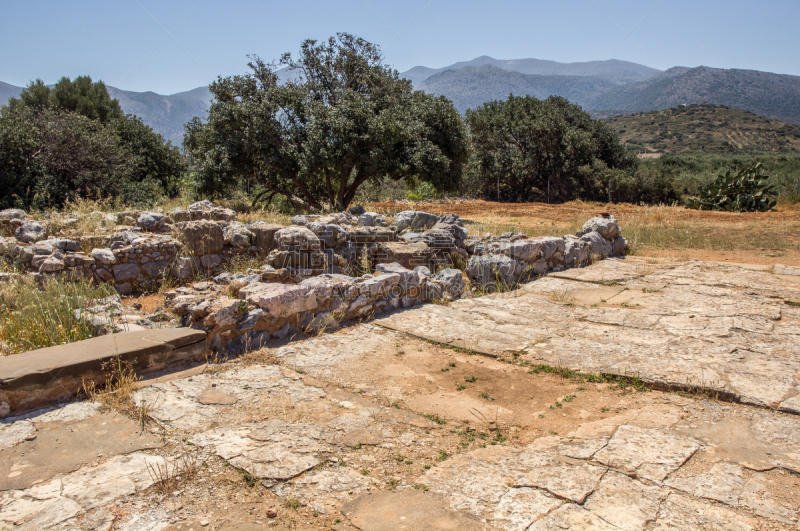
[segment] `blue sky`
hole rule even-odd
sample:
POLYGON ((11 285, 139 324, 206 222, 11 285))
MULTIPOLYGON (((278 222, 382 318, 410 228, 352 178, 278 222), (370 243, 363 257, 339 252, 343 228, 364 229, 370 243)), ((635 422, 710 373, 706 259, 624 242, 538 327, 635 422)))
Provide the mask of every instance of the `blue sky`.
POLYGON ((88 1, 0 0, 0 81, 21 86, 38 77, 51 84, 60 77, 87 74, 119 88, 168 94, 207 85, 213 78, 245 72, 248 54, 256 53, 266 60, 277 59, 283 51, 296 52, 304 38, 324 39, 340 30, 353 33, 381 46, 387 63, 402 71, 417 65, 439 67, 485 54, 500 59, 535 58, 569 62, 617 58, 660 68, 703 65, 725 68, 747 68, 800 76, 800 0, 639 0, 533 0, 481 2, 470 0, 354 0, 336 1, 300 0, 289 2, 246 0, 102 0, 88 1))

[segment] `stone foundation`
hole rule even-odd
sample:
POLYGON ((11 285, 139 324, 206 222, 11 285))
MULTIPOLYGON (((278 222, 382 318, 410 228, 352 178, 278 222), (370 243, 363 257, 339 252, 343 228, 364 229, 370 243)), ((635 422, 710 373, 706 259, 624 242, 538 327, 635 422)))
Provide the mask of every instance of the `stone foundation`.
POLYGON ((24 212, 13 209, 0 212, 3 230, 15 236, 0 238, 0 256, 39 277, 89 278, 98 283, 111 283, 121 294, 151 288, 168 275, 184 281, 207 279, 167 292, 167 309, 177 315, 184 326, 206 330, 209 349, 239 352, 259 347, 271 338, 281 338, 301 332, 317 332, 397 308, 462 297, 466 278, 484 292, 505 291, 522 282, 551 272, 584 265, 609 256, 624 256, 627 245, 613 216, 591 218, 575 236, 529 238, 522 234, 487 235, 480 239, 469 235, 458 215, 439 216, 414 210, 398 213, 391 225, 379 214, 367 212, 357 217, 346 212, 315 216, 295 216, 290 227, 261 222, 243 223, 234 220, 234 212, 202 202, 166 213, 129 211, 117 214, 117 222, 132 223, 105 237, 90 236, 77 240, 48 237, 47 223, 27 220, 24 212), (223 272, 227 262, 239 256, 247 256, 264 265, 236 275, 223 272), (99 241, 103 247, 88 248, 99 241))

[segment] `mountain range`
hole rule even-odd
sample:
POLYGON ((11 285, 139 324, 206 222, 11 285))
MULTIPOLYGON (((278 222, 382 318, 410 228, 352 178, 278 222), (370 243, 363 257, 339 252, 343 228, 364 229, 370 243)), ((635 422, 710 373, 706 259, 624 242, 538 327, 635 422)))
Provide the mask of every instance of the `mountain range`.
MULTIPOLYGON (((191 90, 170 95, 161 95, 151 91, 143 92, 126 91, 107 85, 107 89, 110 96, 118 100, 123 111, 128 114, 136 114, 155 131, 174 144, 181 146, 184 131, 183 125, 196 116, 205 117, 212 99, 211 94, 207 86, 199 87, 191 90)), ((10 98, 19 96, 23 88, 0 82, 0 105, 5 104, 10 98)))
MULTIPOLYGON (((635 63, 617 60, 565 63, 535 59, 499 60, 484 55, 470 61, 460 62, 441 68, 418 66, 400 74, 413 82, 415 88, 450 98, 461 113, 488 101, 507 98, 509 94, 534 96, 540 98, 556 95, 562 96, 590 111, 597 117, 665 109, 691 103, 705 103, 730 107, 800 125, 800 77, 750 70, 712 68, 703 66, 693 68, 675 67, 662 71, 635 63)), ((175 144, 181 144, 184 124, 195 116, 204 117, 212 99, 208 87, 202 87, 171 95, 160 95, 153 92, 131 92, 108 86, 109 94, 118 99, 124 112, 136 114, 156 131, 175 144)), ((21 92, 22 88, 0 82, 0 105, 21 92)), ((280 71, 279 76, 283 80, 293 77, 292 72, 280 71)))

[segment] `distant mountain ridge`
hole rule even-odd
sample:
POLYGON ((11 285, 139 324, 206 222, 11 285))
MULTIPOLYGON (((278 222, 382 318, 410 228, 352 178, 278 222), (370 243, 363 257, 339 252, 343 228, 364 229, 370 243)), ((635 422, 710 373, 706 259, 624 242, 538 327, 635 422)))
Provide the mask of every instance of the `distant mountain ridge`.
MULTIPOLYGON (((124 113, 137 115, 156 132, 162 135, 166 140, 170 140, 174 145, 181 146, 184 131, 183 125, 196 116, 205 117, 212 99, 211 94, 207 86, 199 87, 191 90, 170 95, 160 95, 153 92, 137 92, 123 90, 107 85, 108 94, 119 101, 124 113)), ((0 82, 0 105, 4 105, 10 98, 19 96, 24 88, 0 82)))
POLYGON ((110 96, 119 100, 121 107, 126 114, 135 114, 166 139, 171 141, 176 145, 181 146, 184 132, 183 125, 195 117, 205 117, 212 100, 211 93, 206 85, 192 90, 169 95, 160 95, 153 92, 136 92, 120 90, 114 87, 107 87, 110 96))
MULTIPOLYGON (((509 94, 534 96, 540 98, 556 95, 562 96, 599 116, 661 110, 685 104, 705 102, 745 110, 800 126, 800 77, 751 70, 675 67, 662 71, 635 63, 613 59, 601 61, 566 63, 536 59, 501 60, 486 56, 439 68, 417 66, 399 74, 411 80, 415 88, 450 98, 460 112, 476 107, 488 101, 507 98, 509 94)), ((108 86, 109 94, 118 99, 124 112, 136 114, 162 136, 178 145, 182 142, 184 124, 196 116, 204 118, 210 105, 211 96, 207 86, 170 95, 122 90, 108 86)), ((0 105, 21 92, 23 88, 0 82, 0 105)), ((294 78, 299 74, 282 68, 278 73, 281 82, 294 78)))
POLYGON ((605 93, 619 86, 611 81, 592 76, 538 75, 523 74, 515 71, 504 70, 490 64, 479 66, 470 66, 455 70, 447 70, 437 73, 421 82, 415 87, 426 92, 444 95, 453 101, 458 111, 462 113, 468 109, 476 107, 488 101, 508 98, 509 94, 520 95, 530 95, 543 100, 551 95, 559 95, 575 102, 585 101, 599 93, 605 93))
MULTIPOLYGON (((684 104, 705 102, 745 110, 800 126, 800 76, 777 74, 752 70, 721 69, 702 66, 693 68, 674 67, 662 72, 636 71, 641 79, 623 82, 624 76, 612 70, 600 75, 573 76, 544 74, 530 74, 502 69, 487 60, 480 66, 442 69, 415 84, 416 88, 449 97, 461 112, 490 100, 505 99, 511 93, 519 96, 531 95, 541 99, 551 95, 562 96, 590 111, 640 112, 665 109, 684 104)), ((420 67, 414 67, 412 75, 422 74, 420 67)), ((603 68, 610 68, 609 62, 597 62, 603 68)), ((635 77, 632 73, 628 79, 635 77)))
POLYGON ((2 82, 0 82, 0 105, 3 105, 11 98, 19 96, 23 88, 12 85, 2 82))
POLYGON ((662 71, 635 63, 613 59, 602 61, 563 63, 548 60, 532 59, 499 60, 488 56, 481 56, 470 61, 458 62, 443 68, 430 68, 422 66, 418 66, 401 73, 401 76, 411 80, 415 86, 430 77, 441 72, 459 70, 470 67, 480 67, 486 65, 490 65, 502 70, 513 71, 523 74, 534 75, 563 76, 596 77, 618 84, 644 80, 662 71))
POLYGON ((644 81, 614 88, 587 101, 588 108, 633 111, 661 110, 687 103, 707 103, 745 110, 800 126, 800 76, 785 75, 752 70, 722 69, 701 66, 695 68, 675 67, 644 81))

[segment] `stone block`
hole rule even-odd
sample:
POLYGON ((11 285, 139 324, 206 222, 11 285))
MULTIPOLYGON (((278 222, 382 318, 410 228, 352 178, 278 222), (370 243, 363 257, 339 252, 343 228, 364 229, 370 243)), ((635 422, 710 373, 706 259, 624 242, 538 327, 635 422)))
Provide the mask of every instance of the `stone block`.
POLYGON ((117 259, 111 249, 96 249, 91 250, 90 256, 95 260, 105 265, 113 265, 117 263, 117 259))
POLYGON ((397 231, 399 232, 406 229, 430 229, 439 221, 439 217, 433 214, 417 211, 402 211, 395 216, 393 225, 397 227, 397 231))
POLYGON ((255 283, 240 289, 240 297, 266 311, 271 315, 278 318, 287 317, 301 312, 314 310, 317 306, 316 296, 314 291, 303 285, 289 285, 273 283, 255 283))
POLYGON ((621 230, 614 216, 608 215, 601 216, 592 218, 585 223, 582 228, 583 233, 586 234, 590 232, 597 232, 605 239, 612 240, 621 235, 621 230))
POLYGON ((379 243, 373 257, 374 264, 387 264, 396 263, 404 268, 411 269, 421 265, 428 266, 434 255, 434 251, 429 248, 426 244, 421 242, 411 243, 396 241, 398 242, 389 242, 379 243))
POLYGON ((515 274, 517 267, 517 262, 509 257, 502 255, 487 255, 483 256, 472 256, 468 262, 466 272, 471 280, 483 286, 487 286, 500 284, 508 286, 512 284, 516 281, 515 274))
POLYGON ((106 335, 78 342, 35 350, 19 355, 0 357, 0 398, 9 405, 9 412, 15 413, 36 408, 50 401, 62 400, 72 397, 81 389, 84 382, 104 380, 108 371, 109 362, 118 356, 124 363, 130 363, 132 368, 137 371, 160 368, 168 364, 202 354, 205 350, 206 332, 184 328, 171 328, 106 335))
POLYGON ((142 212, 137 219, 137 225, 146 231, 153 232, 157 231, 162 228, 166 221, 166 217, 162 214, 157 212, 142 212))
POLYGON ((275 234, 280 230, 284 228, 282 225, 262 222, 254 222, 246 225, 247 229, 254 234, 255 238, 254 244, 258 247, 259 252, 262 256, 266 256, 271 251, 277 248, 278 245, 275 239, 275 234))
POLYGON ((176 226, 181 233, 186 249, 191 255, 198 256, 219 253, 223 248, 225 243, 223 229, 221 223, 203 220, 180 223, 176 226))
POLYGON ((27 221, 17 228, 15 232, 15 238, 20 241, 28 243, 34 242, 45 239, 47 230, 44 222, 38 221, 27 221))
POLYGON ((113 266, 113 271, 114 277, 117 282, 134 281, 138 278, 141 270, 138 265, 131 263, 127 263, 125 264, 120 264, 113 266))

